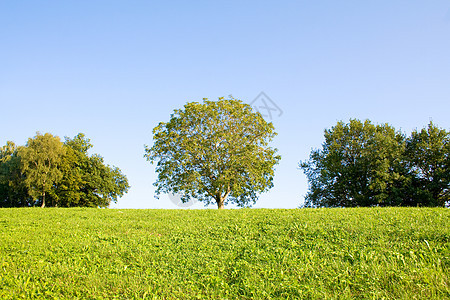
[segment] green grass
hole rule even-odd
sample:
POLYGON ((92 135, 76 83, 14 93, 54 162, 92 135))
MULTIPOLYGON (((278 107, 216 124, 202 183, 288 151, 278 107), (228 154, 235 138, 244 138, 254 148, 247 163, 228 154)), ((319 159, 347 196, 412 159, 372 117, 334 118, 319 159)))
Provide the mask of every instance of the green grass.
POLYGON ((255 209, 227 210, 146 210, 48 209, 0 209, 0 299, 7 299, 192 299, 299 299, 450 299, 448 278, 450 263, 449 241, 450 210, 441 208, 378 208, 277 210, 255 209))

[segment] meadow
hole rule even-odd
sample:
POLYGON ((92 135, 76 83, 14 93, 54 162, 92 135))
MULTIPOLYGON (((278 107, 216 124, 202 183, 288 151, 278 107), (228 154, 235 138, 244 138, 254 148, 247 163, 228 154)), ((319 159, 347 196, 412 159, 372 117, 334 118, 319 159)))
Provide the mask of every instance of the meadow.
POLYGON ((450 210, 442 208, 383 208, 307 209, 171 210, 66 209, 15 208, 0 210, 0 299, 263 299, 450 299, 448 280, 450 263, 449 240, 450 210))

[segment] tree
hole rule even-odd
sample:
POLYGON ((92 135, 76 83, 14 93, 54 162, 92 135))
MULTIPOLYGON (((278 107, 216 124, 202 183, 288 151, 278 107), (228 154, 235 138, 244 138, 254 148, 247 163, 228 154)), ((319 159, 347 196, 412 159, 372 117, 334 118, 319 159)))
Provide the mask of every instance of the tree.
POLYGON ((6 145, 0 148, 0 207, 7 207, 30 206, 34 204, 28 193, 28 191, 24 183, 24 175, 21 168, 21 160, 18 152, 20 148, 10 141, 8 141, 6 145))
POLYGON ((325 141, 321 149, 312 150, 309 161, 301 162, 300 166, 308 177, 310 190, 306 196, 305 206, 341 207, 383 205, 392 205, 401 201, 400 194, 405 179, 402 161, 402 156, 404 149, 404 136, 387 124, 375 125, 368 120, 363 123, 359 120, 351 120, 347 124, 340 122, 330 129, 325 131, 325 141))
POLYGON ((416 129, 406 141, 406 150, 405 154, 409 169, 412 176, 411 182, 412 196, 417 200, 417 204, 428 206, 444 206, 446 202, 450 201, 450 194, 449 190, 450 182, 450 133, 436 126, 430 121, 428 128, 417 131, 416 129))
POLYGON ((126 176, 122 174, 119 168, 105 165, 103 157, 97 154, 89 156, 88 151, 92 146, 89 139, 87 139, 83 133, 80 133, 72 139, 66 137, 64 147, 66 151, 60 168, 63 173, 62 180, 56 185, 54 195, 60 206, 69 207, 83 206, 84 207, 108 207, 111 202, 117 202, 118 197, 122 196, 129 190, 129 185, 126 176))
POLYGON ((256 202, 258 193, 265 192, 273 186, 274 167, 280 159, 275 150, 267 146, 275 135, 273 124, 265 121, 259 113, 253 112, 251 106, 233 98, 229 99, 219 98, 219 101, 211 101, 204 99, 203 103, 192 102, 185 105, 183 109, 176 109, 167 123, 162 122, 153 129, 154 143, 152 147, 145 146, 145 157, 152 163, 157 162, 156 170, 158 176, 156 193, 181 193, 183 202, 189 201, 191 197, 203 202, 207 205, 215 201, 220 210, 228 203, 234 203, 241 207, 248 206, 256 202))
POLYGON ((76 207, 108 207, 111 202, 115 202, 128 191, 129 187, 127 178, 117 167, 106 165, 103 158, 97 154, 89 156, 88 151, 92 146, 89 140, 81 132, 72 139, 66 137, 65 142, 61 142, 59 138, 48 133, 44 135, 37 133, 36 137, 29 139, 27 145, 18 147, 10 141, 0 149, 0 207, 12 207, 41 205, 42 207, 47 206, 76 207))
POLYGON ((24 181, 28 189, 29 195, 36 199, 41 195, 41 207, 45 207, 46 204, 45 199, 47 194, 53 192, 53 186, 62 179, 63 174, 59 167, 62 162, 65 151, 63 144, 57 136, 54 136, 49 133, 43 135, 38 132, 34 138, 29 138, 26 147, 21 148, 19 152, 21 159, 22 169, 26 177, 24 181))

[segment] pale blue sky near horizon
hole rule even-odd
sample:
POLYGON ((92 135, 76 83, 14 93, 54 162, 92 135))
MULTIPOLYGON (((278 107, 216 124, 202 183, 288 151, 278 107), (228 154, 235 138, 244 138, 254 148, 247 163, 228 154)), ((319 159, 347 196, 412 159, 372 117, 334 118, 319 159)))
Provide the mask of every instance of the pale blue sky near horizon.
MULTIPOLYGON (((22 145, 38 131, 72 137, 80 132, 84 132, 94 145, 91 153, 101 154, 107 163, 117 166, 127 175, 132 189, 111 208, 177 208, 166 195, 155 200, 153 183, 156 179, 154 167, 143 158, 145 144, 152 144, 152 130, 160 121, 168 121, 172 111, 188 102, 231 95, 249 104, 263 91, 284 113, 271 116, 278 135, 272 145, 279 149, 282 159, 276 170, 274 188, 261 196, 254 208, 294 208, 301 205, 308 188, 307 179, 298 166, 299 161, 308 159, 311 149, 320 147, 323 140, 323 131, 341 120, 347 121, 351 118, 368 119, 375 123, 388 123, 408 134, 414 129, 425 127, 430 120, 444 129, 450 130, 450 1, 323 1, 0 1, 0 83, 1 125, 0 146, 10 140, 22 145)), ((198 202, 190 208, 204 208, 198 202)))

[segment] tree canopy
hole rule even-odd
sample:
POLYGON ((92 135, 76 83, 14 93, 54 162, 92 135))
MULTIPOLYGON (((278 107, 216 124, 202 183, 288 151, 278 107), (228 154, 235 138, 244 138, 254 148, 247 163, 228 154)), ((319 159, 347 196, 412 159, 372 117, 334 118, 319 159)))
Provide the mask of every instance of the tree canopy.
POLYGON ((280 159, 280 155, 276 155, 277 150, 268 146, 270 142, 276 134, 272 123, 266 122, 260 114, 252 111, 252 107, 234 98, 229 99, 219 98, 218 102, 204 99, 203 103, 193 102, 185 104, 184 109, 176 109, 168 122, 161 122, 153 131, 154 143, 152 147, 145 146, 145 157, 153 163, 157 162, 156 169, 159 178, 155 184, 157 194, 164 193, 180 193, 183 201, 187 201, 192 197, 202 201, 207 205, 215 201, 219 209, 223 208, 227 203, 234 203, 241 207, 253 205, 258 198, 258 194, 266 191, 273 186, 274 167, 280 159))
POLYGON ((62 180, 55 190, 57 196, 55 200, 60 206, 71 207, 75 206, 94 207, 107 207, 111 202, 115 202, 128 191, 129 185, 126 176, 122 174, 119 168, 105 165, 103 157, 97 154, 89 156, 88 152, 93 146, 84 134, 80 133, 72 139, 66 137, 64 145, 67 150, 62 170, 64 175, 62 180))
POLYGON ((409 139, 403 134, 387 124, 375 125, 368 121, 350 120, 349 123, 339 122, 333 127, 325 131, 325 141, 320 149, 313 150, 308 161, 301 162, 300 166, 308 177, 309 185, 309 191, 305 198, 305 206, 344 207, 381 205, 379 206, 408 205, 441 206, 449 200, 448 188, 450 183, 449 168, 449 134, 430 123, 428 130, 414 131, 409 139))
POLYGON ((65 149, 59 138, 48 133, 42 134, 38 133, 34 138, 29 138, 26 147, 22 147, 19 151, 19 155, 21 159, 21 167, 24 174, 24 182, 28 190, 29 195, 36 199, 41 195, 41 206, 45 207, 46 194, 53 192, 53 186, 57 184, 62 178, 63 174, 60 168, 65 153, 65 149))
POLYGON ((80 133, 72 139, 66 137, 64 144, 59 138, 47 133, 43 135, 38 133, 34 138, 30 138, 25 146, 17 147, 14 143, 10 142, 0 149, 0 205, 4 207, 27 206, 49 206, 72 207, 76 206, 93 207, 107 207, 111 202, 115 202, 128 191, 129 187, 126 176, 121 173, 120 169, 105 164, 103 158, 96 154, 89 156, 88 150, 93 147, 89 139, 85 138, 84 134, 80 133))
POLYGON ((21 165, 21 159, 18 153, 20 147, 16 146, 14 142, 8 141, 6 145, 0 148, 0 207, 28 206, 32 206, 32 199, 29 195, 28 190, 24 181, 25 177, 21 165))
POLYGON ((405 155, 411 177, 409 189, 407 194, 418 202, 422 204, 434 206, 443 206, 446 202, 450 201, 450 194, 449 190, 450 180, 450 133, 444 130, 439 128, 431 122, 427 128, 413 131, 411 135, 406 141, 406 150, 405 155))

